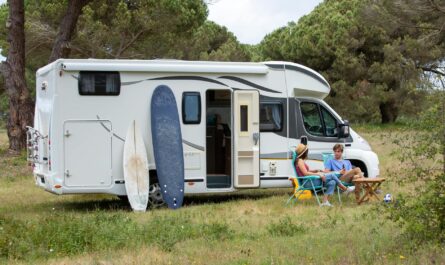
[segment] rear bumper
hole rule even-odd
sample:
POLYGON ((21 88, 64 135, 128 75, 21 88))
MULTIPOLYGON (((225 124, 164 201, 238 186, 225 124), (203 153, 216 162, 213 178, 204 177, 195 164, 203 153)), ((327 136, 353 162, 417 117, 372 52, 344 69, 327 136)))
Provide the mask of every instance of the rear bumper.
POLYGON ((126 195, 125 184, 121 183, 114 183, 110 186, 106 187, 68 187, 64 185, 64 180, 56 174, 50 174, 34 173, 35 184, 39 187, 51 193, 59 195, 66 194, 101 194, 122 195, 126 195))

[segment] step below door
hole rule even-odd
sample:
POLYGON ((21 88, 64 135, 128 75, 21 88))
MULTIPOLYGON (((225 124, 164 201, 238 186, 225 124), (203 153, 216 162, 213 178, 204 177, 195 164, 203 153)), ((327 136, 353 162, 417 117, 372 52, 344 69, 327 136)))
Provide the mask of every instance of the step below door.
POLYGON ((112 181, 112 125, 110 121, 104 120, 93 121, 89 120, 73 120, 64 122, 64 161, 65 165, 64 170, 65 185, 71 187, 106 187, 111 185, 112 181))

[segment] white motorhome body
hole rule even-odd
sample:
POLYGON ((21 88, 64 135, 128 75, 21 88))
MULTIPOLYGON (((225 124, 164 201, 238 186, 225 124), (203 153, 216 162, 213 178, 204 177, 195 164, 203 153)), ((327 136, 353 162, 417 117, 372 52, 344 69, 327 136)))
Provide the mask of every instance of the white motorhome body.
POLYGON ((293 175, 289 155, 289 148, 298 144, 302 138, 306 138, 310 149, 309 157, 311 166, 322 168, 321 152, 331 152, 335 143, 345 144, 345 157, 364 170, 368 177, 379 176, 378 159, 366 141, 351 129, 349 136, 341 135, 343 121, 339 115, 323 101, 330 91, 329 84, 320 74, 304 66, 286 62, 241 63, 227 62, 203 62, 168 60, 109 60, 87 59, 61 59, 37 70, 35 119, 34 128, 29 128, 29 158, 34 164, 34 174, 37 185, 52 193, 61 194, 86 193, 102 193, 125 195, 123 171, 123 149, 126 132, 133 119, 140 123, 149 159, 151 183, 156 181, 156 164, 154 160, 150 124, 150 104, 152 92, 159 85, 168 85, 175 95, 181 122, 185 167, 185 193, 229 192, 244 188, 290 187, 288 177, 293 175))

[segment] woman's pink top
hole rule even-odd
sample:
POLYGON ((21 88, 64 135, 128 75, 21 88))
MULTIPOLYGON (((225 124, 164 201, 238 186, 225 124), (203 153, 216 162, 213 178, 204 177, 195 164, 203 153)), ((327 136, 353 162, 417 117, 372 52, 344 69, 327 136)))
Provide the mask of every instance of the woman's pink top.
MULTIPOLYGON (((297 162, 295 163, 297 175, 301 177, 305 175, 303 174, 298 166, 298 163, 297 162)), ((307 164, 305 163, 304 163, 306 170, 309 171, 309 168, 307 164)))

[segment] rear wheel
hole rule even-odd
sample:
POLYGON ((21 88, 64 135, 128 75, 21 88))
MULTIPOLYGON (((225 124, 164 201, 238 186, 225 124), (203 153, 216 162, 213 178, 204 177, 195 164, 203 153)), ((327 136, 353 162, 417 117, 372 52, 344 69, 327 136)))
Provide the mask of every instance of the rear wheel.
POLYGON ((165 202, 162 197, 161 188, 159 184, 160 183, 155 182, 155 183, 150 184, 149 189, 149 195, 148 200, 149 206, 153 208, 157 208, 162 206, 165 205, 165 202))

